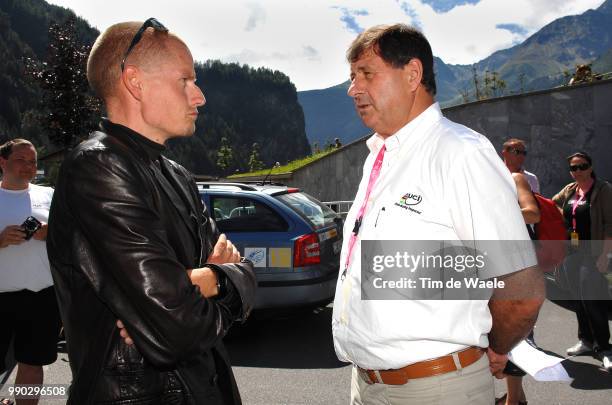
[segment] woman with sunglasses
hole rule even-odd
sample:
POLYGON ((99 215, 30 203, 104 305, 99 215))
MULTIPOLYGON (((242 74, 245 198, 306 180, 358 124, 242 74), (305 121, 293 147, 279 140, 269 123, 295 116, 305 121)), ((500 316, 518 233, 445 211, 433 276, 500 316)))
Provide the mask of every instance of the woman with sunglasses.
POLYGON ((570 250, 564 264, 566 273, 572 286, 576 286, 575 306, 578 323, 578 343, 567 350, 567 354, 573 356, 593 352, 594 356, 601 356, 604 368, 612 372, 612 347, 609 342, 610 336, 607 313, 608 281, 603 275, 608 269, 608 255, 612 250, 612 184, 597 178, 592 167, 592 158, 585 152, 577 152, 567 157, 570 174, 575 181, 566 186, 552 198, 561 210, 567 227, 570 241, 570 250))

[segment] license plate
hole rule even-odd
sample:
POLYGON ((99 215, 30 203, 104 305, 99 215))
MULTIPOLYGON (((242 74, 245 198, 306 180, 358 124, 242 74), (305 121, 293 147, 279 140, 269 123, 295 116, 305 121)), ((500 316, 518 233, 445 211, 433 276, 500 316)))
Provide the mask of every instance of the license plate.
POLYGON ((325 241, 333 238, 337 236, 338 234, 337 230, 335 227, 325 232, 319 234, 319 238, 320 242, 324 242, 325 241))

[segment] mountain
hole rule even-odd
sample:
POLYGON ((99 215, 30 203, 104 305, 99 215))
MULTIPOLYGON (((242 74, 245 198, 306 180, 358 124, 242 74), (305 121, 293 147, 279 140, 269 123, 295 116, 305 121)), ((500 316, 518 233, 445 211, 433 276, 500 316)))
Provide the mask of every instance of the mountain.
POLYGON ((205 95, 207 103, 200 111, 194 136, 170 141, 168 155, 183 164, 193 173, 223 175, 216 166, 217 156, 223 136, 227 139, 233 150, 233 163, 229 168, 228 173, 248 171, 248 162, 254 143, 258 143, 260 158, 266 167, 270 167, 277 161, 283 163, 308 155, 310 150, 304 127, 304 114, 297 98, 296 88, 286 75, 280 72, 262 68, 255 69, 245 65, 225 64, 218 61, 208 61, 204 63, 197 63, 195 68, 198 81, 205 95))
POLYGON ((592 67, 592 71, 599 74, 612 72, 612 49, 610 49, 603 54, 599 56, 599 58, 594 61, 592 67))
POLYGON ((366 134, 369 130, 362 123, 357 114, 352 100, 347 94, 349 81, 327 89, 298 92, 298 100, 303 109, 306 120, 305 130, 308 135, 308 139, 312 145, 316 144, 322 149, 337 137, 344 144, 353 139, 348 134, 366 134))
POLYGON ((468 65, 453 65, 445 64, 439 57, 434 57, 434 69, 436 80, 436 84, 437 90, 436 99, 442 103, 459 96, 459 91, 467 91, 473 84, 465 82, 472 79, 472 67, 468 65), (461 81, 463 88, 457 86, 461 81))
MULTIPOLYGON (((473 65, 458 65, 446 64, 439 57, 434 57, 434 62, 438 92, 436 98, 444 107, 475 100, 474 77, 474 68, 481 85, 487 72, 496 72, 498 78, 507 84, 503 94, 511 94, 553 87, 566 83, 568 79, 565 75, 574 73, 576 65, 597 61, 592 70, 596 72, 612 70, 604 55, 612 49, 612 0, 608 0, 595 10, 589 10, 580 15, 562 17, 550 23, 532 35, 523 42, 510 48, 498 51, 473 65)), ((367 134, 368 130, 364 130, 354 112, 349 113, 347 105, 352 106, 352 102, 339 99, 337 87, 349 85, 345 83, 328 89, 299 92, 298 97, 305 113, 307 135, 311 142, 332 133, 347 142, 367 134), (334 106, 334 100, 343 105, 334 106)), ((484 89, 480 88, 481 95, 484 89)))
POLYGON ((550 23, 520 44, 508 49, 496 52, 484 60, 477 63, 477 70, 481 72, 486 70, 497 71, 506 82, 508 88, 515 91, 519 89, 519 75, 523 72, 526 76, 525 84, 526 88, 535 90, 548 87, 552 84, 559 84, 564 80, 563 72, 567 70, 573 74, 576 64, 590 63, 612 47, 612 0, 608 0, 596 10, 589 10, 580 15, 562 17, 550 23))
MULTIPOLYGON (((197 130, 193 137, 170 142, 167 154, 193 172, 199 174, 218 175, 222 174, 216 164, 218 151, 223 137, 227 139, 232 149, 233 162, 227 170, 231 172, 247 170, 248 162, 254 143, 258 143, 260 160, 268 167, 278 161, 282 163, 309 155, 310 149, 304 128, 304 114, 298 101, 295 87, 284 73, 263 68, 254 69, 245 65, 225 64, 214 60, 203 63, 196 63, 196 73, 208 102, 200 111, 197 124, 197 130)), ((34 117, 46 117, 46 106, 41 103, 42 90, 30 79, 25 77, 23 58, 31 58, 42 61, 46 58, 49 45, 48 29, 53 24, 62 24, 70 17, 75 17, 71 10, 49 4, 42 0, 0 0, 0 145, 9 139, 20 137, 29 139, 46 152, 58 148, 49 142, 44 123, 34 117)), ((75 27, 76 35, 83 45, 90 46, 100 33, 83 20, 77 17, 75 27)))

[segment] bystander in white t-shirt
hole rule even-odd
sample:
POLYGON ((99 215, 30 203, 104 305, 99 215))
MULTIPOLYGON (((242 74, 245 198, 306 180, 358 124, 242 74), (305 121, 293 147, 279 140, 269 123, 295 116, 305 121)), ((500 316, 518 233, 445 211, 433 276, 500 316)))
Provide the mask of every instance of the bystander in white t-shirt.
MULTIPOLYGON (((53 285, 47 253, 45 241, 39 241, 33 238, 18 245, 10 245, 4 248, 0 248, 0 292, 18 291, 25 289, 36 292, 53 285)), ((0 187, 0 230, 11 225, 21 225, 30 215, 45 223, 48 222, 49 211, 54 190, 51 188, 30 184, 28 188, 23 190, 8 190, 0 187)))
POLYGON ((530 186, 532 192, 540 193, 539 181, 536 175, 524 169, 520 172, 522 172, 526 178, 530 186))

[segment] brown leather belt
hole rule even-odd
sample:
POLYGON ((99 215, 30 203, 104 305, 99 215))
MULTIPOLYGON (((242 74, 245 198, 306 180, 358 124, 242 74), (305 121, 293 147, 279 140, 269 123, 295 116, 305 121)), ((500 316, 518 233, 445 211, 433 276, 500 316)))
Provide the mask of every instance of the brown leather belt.
POLYGON ((479 360, 484 355, 484 349, 477 347, 470 347, 470 348, 441 357, 412 364, 399 369, 383 370, 366 370, 358 367, 358 371, 362 379, 368 384, 381 383, 389 385, 401 385, 406 384, 408 380, 433 376, 455 371, 468 366, 479 360), (456 366, 454 356, 456 356, 460 367, 456 366))

